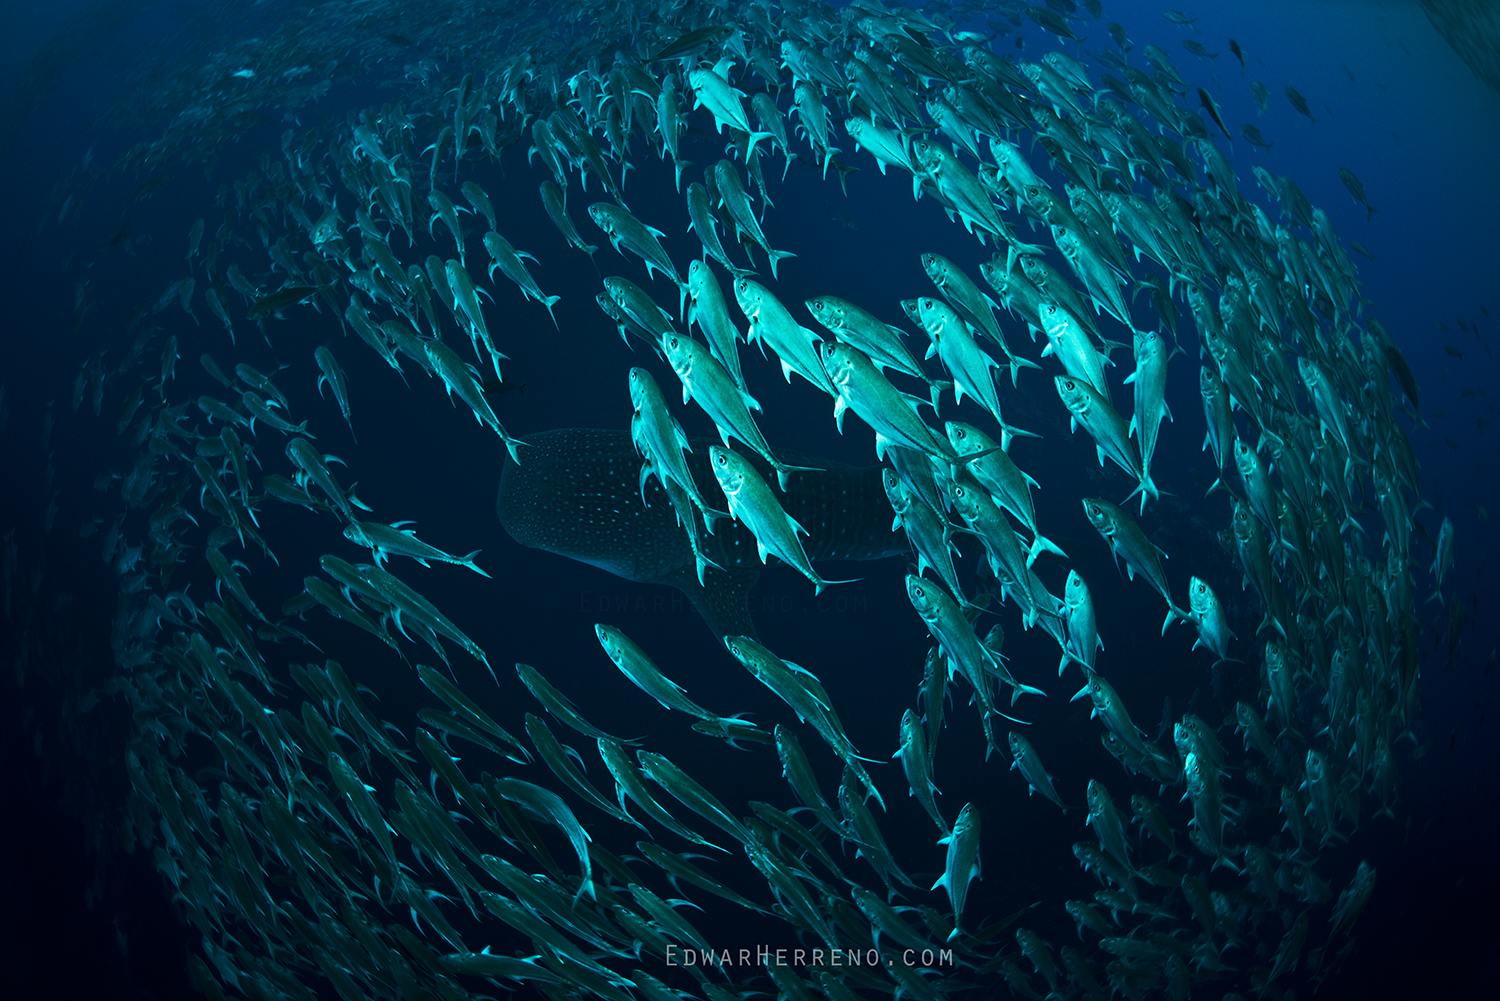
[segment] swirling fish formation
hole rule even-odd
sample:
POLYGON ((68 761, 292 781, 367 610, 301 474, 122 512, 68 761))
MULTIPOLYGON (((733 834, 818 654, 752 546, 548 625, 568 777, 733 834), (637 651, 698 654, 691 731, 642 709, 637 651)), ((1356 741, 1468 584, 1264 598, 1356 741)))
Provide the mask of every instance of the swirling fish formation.
MULTIPOLYGON (((699 707, 621 629, 599 626, 603 649, 632 683, 706 735, 773 746, 792 795, 784 805, 736 802, 730 788, 589 722, 542 668, 515 666, 543 713, 513 720, 433 667, 415 668, 434 699, 409 741, 382 720, 338 661, 302 663, 284 650, 315 649, 301 619, 320 608, 335 619, 400 654, 491 656, 396 571, 406 559, 482 569, 368 513, 270 374, 201 359, 225 394, 171 399, 179 341, 143 335, 123 363, 87 362, 73 398, 99 412, 107 384, 136 383, 117 420, 138 457, 118 486, 127 509, 104 541, 122 583, 117 686, 135 708, 130 837, 154 859, 201 942, 192 977, 208 998, 460 998, 522 987, 552 998, 935 997, 1005 982, 1021 998, 1279 994, 1335 970, 1376 881, 1369 864, 1331 886, 1320 853, 1396 803, 1395 741, 1414 726, 1419 662, 1412 529, 1419 474, 1399 418, 1416 415, 1417 387, 1391 336, 1371 317, 1340 236, 1290 180, 1255 170, 1276 211, 1248 198, 1165 53, 1149 45, 1144 69, 1118 24, 1102 78, 1059 49, 1030 62, 997 55, 955 9, 922 12, 861 0, 837 11, 809 4, 569 5, 564 15, 518 4, 424 12, 420 33, 371 39, 369 24, 409 24, 391 4, 330 4, 224 52, 170 93, 182 102, 164 135, 131 148, 121 166, 152 169, 178 156, 211 164, 258 108, 314 101, 331 88, 326 48, 347 37, 354 68, 377 73, 407 57, 399 102, 284 134, 280 153, 224 190, 224 224, 191 229, 188 276, 148 306, 203 303, 233 337, 309 307, 328 311, 406 380, 437 379, 524 466, 527 446, 504 428, 485 395, 503 383, 504 337, 485 298, 554 307, 486 190, 463 174, 519 145, 546 169, 539 197, 568 244, 594 257, 574 209, 580 188, 598 194, 586 215, 615 248, 676 288, 660 298, 626 277, 604 277, 598 303, 626 339, 658 350, 724 439, 711 453, 716 483, 694 481, 681 457, 686 439, 649 371, 630 372, 634 440, 692 538, 727 517, 822 589, 772 481, 798 473, 769 452, 739 360, 739 341, 752 341, 873 431, 890 501, 918 559, 906 595, 932 637, 920 702, 899 721, 901 771, 946 845, 945 871, 930 892, 889 849, 876 819, 893 787, 854 746, 819 678, 748 637, 726 637, 726 650, 793 711, 771 730, 699 707), (988 741, 1043 795, 1065 806, 1031 738, 995 729, 1031 693, 976 622, 1009 607, 1054 639, 1122 772, 1088 782, 1088 839, 1072 850, 1101 886, 1093 899, 1048 900, 1028 923, 1078 925, 1074 942, 964 911, 986 844, 977 805, 946 813, 932 796, 947 685, 970 691, 988 741), (1065 558, 1008 447, 1023 434, 1002 415, 996 373, 1061 405, 1135 488, 1126 500, 1080 499, 1117 563, 1162 595, 1167 628, 1188 623, 1216 660, 1258 659, 1259 694, 1233 706, 1243 756, 1212 721, 1184 715, 1167 741, 1147 739, 1103 673, 1091 588, 1075 568, 1053 595, 1032 566, 1065 558), (765 232, 769 161, 805 157, 843 178, 857 150, 997 251, 976 278, 947 258, 913 249, 934 284, 901 303, 943 370, 919 362, 904 330, 874 317, 891 304, 809 299, 815 334, 774 293, 777 264, 802 265, 765 232), (1226 538, 1262 611, 1253 635, 1236 636, 1214 590, 1198 576, 1176 593, 1136 515, 1162 496, 1151 471, 1171 363, 1193 364, 1176 327, 1180 300, 1195 321, 1207 453, 1233 502, 1226 538), (244 559, 274 559, 257 511, 273 503, 301 505, 371 553, 365 564, 327 555, 280 612, 243 577, 244 559), (819 956, 918 955, 920 962, 724 964, 669 887, 688 902, 784 922, 819 956), (683 268, 622 197, 627 154, 671 161, 704 255, 683 268), (589 834, 594 812, 649 832, 628 861, 589 834), (948 393, 976 400, 994 423, 932 425, 921 415, 948 393), (821 787, 797 733, 825 743, 846 769, 836 795, 821 787), (982 542, 984 581, 965 589, 951 559, 958 530, 982 542), (680 155, 687 127, 727 143, 725 158, 699 171, 680 155), (713 869, 729 853, 743 854, 764 883, 731 887, 713 869), (865 886, 833 858, 853 847, 879 877, 865 886), (219 601, 190 598, 184 580, 212 572, 219 601), (595 745, 599 760, 562 746, 559 724, 595 745), (487 253, 490 288, 470 274, 467 251, 487 253), (1150 330, 1131 301, 1143 290, 1157 313, 1150 330)), ((353 430, 358 396, 328 346, 305 349, 353 430)), ((1066 39, 1083 13, 1063 2, 1009 10, 1066 39)), ((1454 547, 1445 521, 1432 574, 1439 589, 1454 547)), ((717 572, 694 544, 700 578, 717 572)))

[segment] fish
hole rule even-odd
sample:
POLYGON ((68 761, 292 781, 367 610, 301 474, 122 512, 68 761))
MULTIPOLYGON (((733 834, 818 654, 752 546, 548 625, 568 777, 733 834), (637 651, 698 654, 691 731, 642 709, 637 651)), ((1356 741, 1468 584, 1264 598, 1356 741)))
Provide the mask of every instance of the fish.
POLYGON ((492 281, 495 270, 499 270, 519 287, 526 297, 543 303, 556 326, 557 322, 553 307, 562 297, 545 295, 527 269, 522 258, 536 260, 530 253, 516 250, 499 232, 492 230, 484 234, 483 243, 491 258, 488 274, 492 281))
POLYGON ((689 184, 686 195, 690 221, 689 229, 697 235, 706 255, 716 261, 727 271, 736 277, 753 273, 737 266, 730 260, 718 235, 718 223, 706 188, 702 183, 695 181, 689 184))
POLYGON ((743 247, 743 237, 747 236, 766 253, 773 280, 777 278, 777 266, 780 261, 795 256, 793 252, 772 250, 764 233, 759 219, 752 210, 737 169, 731 161, 721 159, 712 169, 712 175, 719 198, 718 206, 727 210, 735 225, 737 234, 743 247))
POLYGON ((993 732, 992 716, 1005 716, 994 708, 989 672, 999 673, 1003 668, 995 654, 980 643, 969 622, 964 616, 956 600, 930 581, 908 574, 906 580, 908 597, 948 660, 950 672, 961 674, 970 684, 978 700, 988 748, 986 757, 997 748, 993 732))
POLYGON ((1066 376, 1055 376, 1054 381, 1058 393, 1071 415, 1072 431, 1081 424, 1095 441, 1098 461, 1102 469, 1106 455, 1139 483, 1129 496, 1141 495, 1143 513, 1147 501, 1160 496, 1147 471, 1143 469, 1137 451, 1130 441, 1130 427, 1100 394, 1084 381, 1066 376))
POLYGON ((1087 799, 1088 809, 1087 822, 1094 830, 1105 850, 1128 871, 1132 868, 1125 828, 1105 785, 1096 779, 1090 779, 1087 786, 1087 799))
POLYGON ((1212 96, 1203 88, 1199 86, 1198 93, 1200 105, 1207 111, 1214 122, 1220 129, 1227 139, 1232 139, 1224 122, 1220 111, 1212 96))
POLYGON ((923 730, 912 709, 906 709, 899 726, 900 746, 892 758, 900 758, 909 786, 909 795, 915 797, 946 837, 952 831, 942 816, 934 798, 938 791, 933 784, 931 776, 932 765, 923 730))
POLYGON ((863 353, 880 369, 891 368, 929 384, 933 406, 937 406, 943 385, 928 376, 904 344, 905 331, 884 322, 854 303, 832 296, 817 296, 804 303, 815 320, 838 339, 863 353))
POLYGON ((1076 569, 1070 571, 1065 583, 1064 606, 1068 630, 1068 641, 1059 664, 1059 678, 1070 661, 1076 661, 1084 668, 1086 676, 1093 673, 1097 651, 1104 648, 1103 640, 1097 633, 1097 621, 1092 594, 1085 580, 1076 569))
POLYGON ((698 535, 696 517, 701 514, 707 530, 711 535, 718 520, 731 517, 728 513, 708 506, 687 468, 684 451, 692 451, 685 433, 668 411, 666 401, 654 379, 644 368, 635 367, 629 374, 630 395, 634 412, 631 424, 632 440, 644 460, 641 470, 642 496, 646 480, 653 475, 670 498, 693 546, 699 581, 703 582, 706 567, 712 564, 697 547, 698 535), (678 502, 683 496, 692 506, 678 502))
POLYGON ((1455 529, 1451 518, 1445 516, 1441 524, 1435 549, 1435 554, 1430 570, 1434 580, 1434 594, 1429 600, 1443 601, 1441 593, 1444 579, 1453 566, 1455 559, 1455 529))
POLYGON ((1253 145, 1269 150, 1275 145, 1274 141, 1267 141, 1256 126, 1249 123, 1243 123, 1241 126, 1241 132, 1244 138, 1253 145))
POLYGON ((509 435, 483 395, 482 384, 477 372, 440 340, 429 340, 422 345, 433 371, 439 376, 451 401, 454 393, 470 407, 479 423, 490 428, 501 438, 513 462, 520 462, 520 440, 509 435))
POLYGON ((798 324, 783 304, 765 287, 746 277, 736 277, 733 283, 735 297, 741 311, 749 322, 748 343, 760 343, 762 352, 768 345, 778 357, 784 377, 789 384, 793 370, 826 393, 836 395, 819 359, 818 345, 823 341, 816 333, 798 324))
POLYGON ((1229 641, 1235 634, 1230 630, 1222 606, 1212 588, 1198 577, 1190 577, 1189 588, 1189 618, 1197 628, 1199 637, 1191 648, 1195 650, 1201 645, 1215 654, 1218 659, 1217 663, 1230 659, 1228 655, 1229 641))
POLYGON ((884 458, 889 449, 903 447, 915 450, 945 461, 958 461, 958 457, 919 416, 918 408, 929 402, 900 392, 879 370, 875 363, 857 348, 840 342, 823 342, 821 346, 822 366, 833 389, 835 423, 842 435, 844 415, 851 410, 875 431, 877 457, 884 458))
POLYGON ((919 498, 915 498, 907 492, 894 469, 885 469, 882 473, 884 488, 897 517, 893 523, 902 527, 917 553, 917 571, 920 576, 930 567, 953 594, 963 595, 953 561, 955 549, 952 543, 953 528, 946 520, 919 498))
POLYGON ((704 337, 714 358, 720 362, 740 391, 746 391, 737 347, 740 334, 729 313, 726 299, 717 277, 705 261, 695 260, 689 264, 687 280, 689 304, 687 319, 689 326, 696 325, 704 337))
POLYGON ((1168 614, 1163 626, 1163 633, 1175 621, 1187 621, 1187 616, 1171 599, 1170 590, 1160 563, 1161 550, 1149 541, 1138 525, 1123 511, 1106 501, 1095 498, 1083 500, 1084 511, 1091 524, 1109 544, 1118 570, 1120 557, 1124 558, 1128 575, 1133 580, 1135 573, 1140 572, 1163 597, 1168 603, 1168 614))
POLYGON ((830 584, 855 582, 825 580, 815 572, 798 536, 810 533, 783 509, 769 486, 748 459, 726 447, 709 446, 710 467, 726 498, 731 516, 748 529, 755 538, 759 558, 764 564, 768 555, 774 555, 800 572, 815 585, 815 593, 820 594, 830 584))
POLYGON ((1231 52, 1241 64, 1243 77, 1246 67, 1243 52, 1239 43, 1231 37, 1228 41, 1228 46, 1231 52))
POLYGON ((325 289, 327 286, 289 285, 276 291, 256 298, 247 311, 247 318, 253 321, 260 321, 273 316, 279 316, 282 310, 304 302, 325 289))
POLYGON ((690 70, 687 75, 687 82, 694 95, 694 108, 706 108, 714 118, 717 132, 722 133, 725 125, 749 135, 746 159, 753 152, 759 140, 774 138, 772 133, 755 131, 750 124, 743 103, 744 93, 731 85, 720 68, 726 65, 722 62, 713 68, 701 67, 690 70))
POLYGON ((663 675, 645 652, 617 627, 596 623, 595 633, 606 655, 635 685, 667 709, 683 712, 703 720, 714 720, 720 717, 701 708, 687 698, 684 690, 663 675))
POLYGON ((412 523, 404 521, 388 525, 354 520, 346 527, 343 534, 351 541, 371 549, 377 565, 381 565, 392 555, 406 556, 425 566, 430 566, 432 560, 465 567, 485 577, 491 576, 473 562, 478 550, 461 557, 448 554, 417 539, 413 530, 400 527, 412 523))
POLYGON ((667 234, 641 222, 620 205, 604 202, 597 202, 588 206, 587 211, 597 226, 605 233, 614 249, 623 253, 622 247, 638 255, 647 268, 648 276, 659 271, 680 287, 685 287, 674 264, 658 241, 667 234))
POLYGON ((321 396, 323 384, 327 382, 339 407, 341 414, 350 428, 352 438, 353 432, 346 376, 329 348, 325 345, 315 349, 315 359, 321 373, 316 386, 321 396))
POLYGON ((1288 86, 1285 91, 1287 98, 1294 108, 1299 113, 1309 118, 1310 121, 1316 122, 1316 120, 1311 114, 1305 97, 1292 87, 1288 86))
POLYGON ((1362 182, 1352 171, 1344 167, 1339 167, 1339 176, 1354 199, 1367 209, 1367 220, 1371 218, 1378 210, 1369 204, 1362 182))
POLYGON ((866 760, 859 755, 850 741, 838 716, 819 680, 803 667, 782 660, 758 642, 747 637, 737 636, 725 638, 725 645, 733 657, 795 712, 800 720, 816 729, 834 753, 844 760, 846 769, 857 777, 870 795, 884 806, 880 795, 860 762, 866 760))
POLYGON ((542 181, 539 191, 547 215, 569 245, 584 252, 592 258, 599 248, 595 245, 587 244, 578 233, 576 228, 566 210, 565 196, 562 191, 552 179, 542 181))
POLYGON ((1009 745, 1012 755, 1011 770, 1019 769, 1028 784, 1028 795, 1034 792, 1039 792, 1054 803, 1066 814, 1068 809, 1057 792, 1052 778, 1046 771, 1036 750, 1026 737, 1016 732, 1011 732, 1008 737, 1009 745))
POLYGON ((928 335, 930 342, 927 358, 937 356, 953 378, 957 402, 961 404, 966 393, 987 410, 1006 432, 1015 433, 1002 417, 998 393, 991 370, 1001 365, 978 344, 968 326, 953 308, 945 302, 929 297, 924 297, 913 302, 907 301, 902 304, 928 335))
POLYGON ((1066 559, 1066 554, 1051 540, 1041 535, 1037 528, 1035 510, 1031 490, 1040 486, 1031 476, 1020 469, 1008 455, 1008 440, 998 445, 978 427, 960 422, 946 422, 945 433, 956 454, 965 461, 966 471, 989 491, 997 504, 1014 515, 1034 537, 1027 558, 1029 567, 1043 551, 1051 552, 1066 559))
MULTIPOLYGON (((698 540, 705 553, 724 569, 709 568, 703 584, 698 583, 691 550, 669 501, 652 481, 643 502, 639 486, 640 461, 627 432, 598 429, 563 429, 526 436, 526 462, 503 468, 496 508, 501 525, 516 542, 597 566, 627 580, 668 584, 684 592, 715 636, 757 636, 749 611, 749 594, 760 575, 754 536, 743 526, 730 522, 698 540)), ((909 551, 903 536, 889 529, 893 516, 880 481, 880 467, 857 469, 837 463, 822 463, 816 471, 797 473, 779 501, 789 515, 809 529, 803 547, 810 561, 879 559, 909 551)), ((690 473, 703 490, 716 483, 708 467, 710 439, 688 439, 694 449, 686 456, 690 473)), ((745 459, 762 476, 770 472, 770 466, 758 457, 745 459)))
POLYGON ((1253 81, 1249 84, 1253 99, 1254 99, 1258 108, 1258 114, 1264 114, 1268 112, 1270 96, 1266 87, 1259 81, 1253 81))
POLYGON ((761 410, 759 403, 735 383, 722 365, 694 339, 668 331, 660 335, 663 352, 683 386, 683 402, 695 400, 715 423, 726 447, 733 438, 748 446, 776 470, 780 487, 784 492, 791 474, 813 468, 789 465, 776 458, 750 413, 750 409, 761 410))
MULTIPOLYGON (((1155 452, 1160 423, 1164 419, 1175 421, 1165 399, 1167 379, 1166 367, 1170 357, 1164 339, 1155 331, 1136 331, 1133 340, 1133 351, 1137 369, 1123 380, 1134 387, 1134 406, 1128 431, 1138 442, 1143 485, 1151 480, 1150 469, 1155 452)), ((1144 492, 1156 497, 1158 493, 1153 483, 1146 486, 1144 492)))
POLYGON ((947 845, 945 871, 930 889, 945 888, 954 917, 954 927, 947 937, 950 942, 961 934, 961 923, 970 882, 976 878, 981 878, 979 852, 981 831, 979 815, 972 803, 966 803, 957 816, 952 832, 938 842, 947 845))

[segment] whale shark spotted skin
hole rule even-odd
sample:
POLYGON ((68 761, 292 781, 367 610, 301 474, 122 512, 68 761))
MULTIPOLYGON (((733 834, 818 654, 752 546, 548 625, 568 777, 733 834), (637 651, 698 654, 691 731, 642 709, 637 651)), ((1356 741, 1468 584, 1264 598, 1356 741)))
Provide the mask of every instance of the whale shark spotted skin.
MULTIPOLYGON (((710 565, 700 586, 689 540, 667 495, 653 476, 642 495, 640 476, 642 461, 625 430, 574 428, 542 432, 522 438, 521 463, 507 462, 501 475, 496 511, 503 528, 519 543, 584 562, 634 582, 669 584, 683 591, 716 636, 756 635, 747 600, 762 568, 754 536, 740 523, 720 518, 713 535, 699 528, 699 547, 722 570, 710 565)), ((873 560, 910 552, 904 535, 892 529, 893 513, 881 483, 881 466, 860 468, 775 449, 778 460, 819 470, 791 474, 786 492, 776 494, 786 511, 809 531, 803 545, 810 560, 873 560)), ((722 508, 725 501, 708 466, 708 448, 716 439, 691 439, 692 451, 686 456, 690 472, 710 506, 722 508)), ((771 473, 770 465, 758 456, 746 456, 764 476, 771 473)))

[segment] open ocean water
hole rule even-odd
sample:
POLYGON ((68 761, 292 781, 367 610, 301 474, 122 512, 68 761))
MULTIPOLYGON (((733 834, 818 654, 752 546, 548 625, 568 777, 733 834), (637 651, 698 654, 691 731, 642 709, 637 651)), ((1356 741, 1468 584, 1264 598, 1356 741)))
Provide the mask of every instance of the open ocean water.
MULTIPOLYGON (((17 998, 714 997, 1494 997, 1500 994, 1500 745, 1494 711, 1495 322, 1500 319, 1500 16, 1494 3, 1269 2, 1162 7, 1120 0, 895 7, 745 4, 95 3, 0 11, 0 139, 9 169, 0 225, 5 314, 0 326, 0 991, 17 998), (669 501, 637 476, 627 371, 646 369, 689 438, 704 500, 723 504, 703 453, 721 434, 647 338, 622 335, 595 299, 616 275, 640 287, 679 336, 707 336, 627 239, 618 253, 585 208, 612 201, 650 228, 679 274, 704 253, 682 192, 733 177, 743 186, 779 264, 713 199, 726 254, 823 340, 805 299, 837 295, 897 327, 929 379, 957 380, 901 300, 942 299, 920 257, 941 254, 987 296, 1019 371, 981 334, 1017 466, 1034 480, 1035 528, 1057 546, 1005 587, 943 484, 974 481, 918 450, 978 620, 936 642, 907 594, 915 556, 815 562, 826 590, 773 556, 746 599, 758 641, 793 668, 779 691, 748 673, 665 573, 616 574, 598 564, 687 549, 673 516, 629 522, 624 512, 669 501), (1123 427, 1137 410, 1135 338, 1059 250, 1070 235, 1121 254, 1101 281, 1169 352, 1150 504, 1059 401, 1060 354, 984 273, 1023 282, 1040 259, 1084 344, 1123 427), (1111 502, 1160 552, 1171 603, 1189 609, 1189 578, 1208 584, 1232 633, 1221 661, 1189 621, 1162 631, 1162 596, 1089 523, 1082 498, 1111 502), (544 466, 521 503, 552 547, 521 546, 496 514, 506 443, 465 401, 465 389, 517 440, 559 428, 608 429, 544 466), (906 710, 923 733, 944 827, 968 804, 980 869, 961 904, 936 883, 956 862, 895 760, 906 710), (699 707, 755 725, 734 747, 634 687, 601 649, 594 624, 617 626, 699 707), (1093 663, 1134 720, 1113 730, 1092 715, 1081 665, 1054 670, 1078 623, 1060 603, 1071 571, 1088 583, 1102 644, 1093 663), (1199 384, 1205 365, 1236 392, 1235 431, 1270 471, 1262 495, 1227 460, 1220 491, 1199 384), (696 94, 733 91, 741 113, 770 98, 789 141, 758 140, 763 190, 696 94), (630 797, 625 822, 593 728, 619 739, 660 808, 724 851, 689 842, 630 797), (352 524, 399 525, 484 571, 390 554, 381 577, 352 524), (489 266, 484 208, 463 187, 476 184, 551 309, 489 266), (906 161, 883 172, 846 123, 891 108, 906 161), (778 726, 806 751, 823 803, 793 791, 771 739, 778 726), (1066 812, 1011 769, 1010 730, 1030 739, 1066 812), (994 702, 992 754, 962 657, 1000 626, 977 672, 994 702), (682 193, 657 127, 664 81, 678 97, 682 193), (641 842, 687 857, 740 903, 663 869, 641 842), (537 195, 550 179, 592 256, 568 244, 537 195), (955 664, 939 720, 923 683, 935 645, 955 664), (1123 864, 1086 790, 1105 788, 1125 831, 1123 864), (463 259, 496 359, 453 294, 463 259), (1175 839, 1170 852, 1135 816, 1132 797, 1156 805, 1175 839), (1041 191, 1000 170, 993 137, 1029 162, 1041 191), (662 756, 725 804, 716 812, 640 751, 662 756), (1188 290, 1200 293, 1229 355, 1210 352, 1188 290), (347 387, 348 423, 313 352, 322 346, 347 387), (1268 727, 1272 756, 1246 738, 1240 704, 1268 727), (532 665, 568 702, 528 690, 515 664, 532 665), (432 338, 464 367, 446 393, 432 338), (449 677, 464 705, 419 679, 418 663, 449 677), (1263 670, 1284 650, 1290 706, 1263 670), (1064 902, 1085 901, 1105 931, 1075 923, 1064 902), (704 945, 728 962, 688 968, 679 959, 704 945), (849 763, 865 766, 883 801, 867 800, 849 763), (1011 700, 1003 672, 1043 692, 1011 700), (814 145, 820 103, 834 153, 814 145), (484 730, 471 704, 516 740, 484 730)), ((906 550, 881 491, 841 492, 838 472, 879 462, 858 401, 837 428, 830 396, 747 335, 731 275, 713 263, 764 439, 803 466, 780 497, 802 506, 809 547, 840 537, 906 550)), ((760 565, 748 528, 725 522, 702 543, 746 582, 760 565)), ((944 390, 932 432, 957 419, 1001 437, 993 414, 944 390)), ((728 569, 707 568, 708 600, 726 602, 728 569)), ((927 387, 891 368, 898 389, 926 398, 927 387)), ((1034 533, 1010 510, 1021 551, 1034 533)))

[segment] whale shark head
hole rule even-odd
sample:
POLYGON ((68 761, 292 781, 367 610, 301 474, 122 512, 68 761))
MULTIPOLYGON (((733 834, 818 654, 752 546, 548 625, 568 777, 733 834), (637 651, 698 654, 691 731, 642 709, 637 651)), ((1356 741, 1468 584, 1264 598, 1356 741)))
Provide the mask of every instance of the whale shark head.
MULTIPOLYGON (((762 568, 754 536, 739 523, 721 519, 711 534, 699 526, 698 546, 713 563, 699 584, 691 543, 667 495, 654 476, 641 488, 641 459, 626 431, 578 428, 542 432, 526 437, 520 463, 507 462, 501 477, 496 508, 501 525, 516 542, 593 565, 630 581, 671 585, 683 591, 716 636, 756 635, 747 600, 762 568)), ((909 552, 904 536, 892 530, 893 513, 881 483, 880 466, 860 468, 776 449, 779 461, 817 469, 790 474, 786 491, 777 495, 788 514, 809 531, 803 545, 811 560, 871 560, 909 552)), ((709 439, 691 439, 688 468, 708 505, 722 507, 725 501, 708 467, 709 439)), ((765 476, 772 470, 760 457, 742 453, 765 476)))

